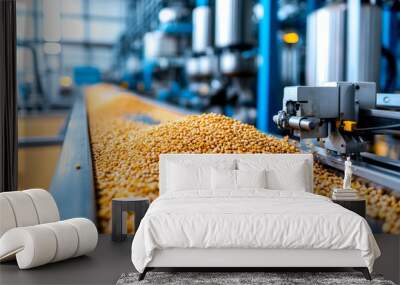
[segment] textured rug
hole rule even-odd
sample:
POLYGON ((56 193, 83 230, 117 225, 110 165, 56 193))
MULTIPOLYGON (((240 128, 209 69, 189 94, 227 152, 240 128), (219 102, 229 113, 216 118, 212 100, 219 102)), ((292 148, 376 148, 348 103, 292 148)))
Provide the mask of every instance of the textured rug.
POLYGON ((138 281, 138 273, 134 273, 122 274, 116 285, 129 285, 138 284, 142 285, 149 284, 155 284, 159 285, 168 284, 174 285, 195 284, 231 285, 254 284, 262 284, 273 285, 277 284, 282 285, 313 284, 336 285, 356 285, 360 284, 395 285, 395 283, 384 279, 380 276, 372 275, 373 281, 366 280, 361 273, 357 272, 148 272, 144 280, 138 281))

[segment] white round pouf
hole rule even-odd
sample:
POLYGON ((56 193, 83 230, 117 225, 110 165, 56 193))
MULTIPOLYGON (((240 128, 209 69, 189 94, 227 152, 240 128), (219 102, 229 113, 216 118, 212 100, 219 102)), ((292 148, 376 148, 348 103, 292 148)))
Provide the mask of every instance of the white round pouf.
POLYGON ((37 212, 39 220, 39 224, 49 223, 59 221, 60 218, 58 209, 54 199, 51 194, 47 191, 42 189, 29 189, 22 192, 29 195, 33 202, 37 212))

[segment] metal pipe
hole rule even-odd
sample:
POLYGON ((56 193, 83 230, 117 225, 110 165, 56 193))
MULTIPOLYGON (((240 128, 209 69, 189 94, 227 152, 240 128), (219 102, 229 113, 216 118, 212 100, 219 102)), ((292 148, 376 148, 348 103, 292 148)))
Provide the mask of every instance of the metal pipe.
POLYGON ((310 131, 314 129, 318 126, 319 120, 320 119, 313 118, 309 118, 293 116, 288 119, 288 124, 290 128, 301 130, 310 131))

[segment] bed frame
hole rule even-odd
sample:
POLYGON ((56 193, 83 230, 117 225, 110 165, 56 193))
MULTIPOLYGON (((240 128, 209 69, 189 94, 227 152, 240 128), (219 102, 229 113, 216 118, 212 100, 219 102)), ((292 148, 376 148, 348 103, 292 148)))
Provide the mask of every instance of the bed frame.
POLYGON ((147 272, 156 269, 169 269, 173 268, 192 269, 200 269, 208 271, 214 271, 214 269, 222 269, 229 271, 254 271, 255 268, 258 271, 271 270, 272 268, 281 269, 283 268, 288 271, 292 269, 319 268, 333 269, 342 268, 353 268, 354 270, 361 271, 367 280, 372 279, 359 250, 330 250, 308 249, 239 249, 235 248, 229 249, 194 249, 172 248, 173 249, 156 250, 152 260, 145 269, 139 276, 139 280, 143 280, 147 272))
MULTIPOLYGON (((331 269, 340 268, 352 268, 362 272, 367 281, 372 279, 359 250, 353 250, 345 249, 341 250, 319 249, 276 249, 222 248, 197 249, 193 248, 171 248, 169 249, 159 249, 154 252, 153 259, 139 276, 139 280, 143 280, 147 272, 156 269, 161 269, 182 268, 187 269, 200 268, 212 271, 216 269, 224 268, 230 271, 252 271, 256 269, 260 271, 273 268, 298 269, 310 268, 308 269, 321 268, 331 269)), ((221 154, 217 155, 211 154, 198 155, 188 154, 164 154, 160 156, 160 195, 166 192, 166 164, 167 160, 177 161, 188 160, 195 163, 205 160, 211 161, 223 158, 226 159, 249 158, 255 157, 255 155, 249 154, 221 154)), ((307 191, 312 192, 312 170, 313 158, 311 154, 296 154, 296 159, 300 159, 306 161, 309 171, 310 184, 307 191)), ((288 159, 288 154, 260 154, 256 156, 281 156, 282 159, 288 159)))

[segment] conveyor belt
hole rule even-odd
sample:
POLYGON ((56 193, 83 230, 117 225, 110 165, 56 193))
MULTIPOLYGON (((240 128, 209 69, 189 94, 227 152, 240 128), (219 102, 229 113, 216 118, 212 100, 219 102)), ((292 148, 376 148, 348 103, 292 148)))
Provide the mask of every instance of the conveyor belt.
MULTIPOLYGON (((85 217, 97 223, 96 200, 93 171, 92 157, 88 124, 87 107, 85 100, 86 92, 83 91, 78 94, 72 110, 66 133, 62 151, 57 168, 53 177, 50 189, 58 205, 62 219, 66 219, 74 217, 85 217)), ((175 113, 188 114, 194 114, 194 113, 168 104, 159 102, 148 98, 140 97, 143 102, 162 108, 175 113)), ((133 115, 130 119, 138 122, 149 123, 160 123, 157 121, 149 121, 153 119, 142 115, 133 115)), ((115 93, 127 91, 114 87, 109 91, 115 93)), ((111 88, 110 86, 105 88, 111 88)))
MULTIPOLYGON (((89 141, 87 114, 88 110, 82 97, 79 97, 75 104, 64 143, 63 150, 51 189, 60 207, 61 214, 63 218, 79 216, 84 216, 96 221, 96 208, 98 217, 108 217, 108 213, 99 212, 99 208, 96 207, 96 203, 95 197, 97 196, 97 203, 104 203, 100 200, 107 196, 106 202, 110 201, 112 197, 118 197, 118 195, 130 195, 132 193, 121 188, 122 192, 114 192, 112 191, 108 194, 104 192, 100 198, 98 188, 95 196, 95 187, 96 183, 101 183, 94 176, 94 167, 92 166, 91 155, 92 150, 89 146, 89 141)), ((123 114, 125 122, 132 121, 143 125, 152 126, 164 120, 161 116, 150 116, 145 112, 128 112, 130 107, 136 108, 143 103, 149 104, 168 117, 173 118, 177 118, 185 114, 192 113, 169 105, 138 96, 134 96, 130 95, 137 103, 124 106, 127 112, 123 114)), ((316 189, 324 188, 324 192, 316 192, 323 195, 329 195, 330 188, 338 186, 341 182, 341 177, 332 172, 329 177, 334 177, 334 182, 327 183, 323 181, 324 175, 314 178, 316 189)), ((382 220, 368 219, 375 232, 382 231, 382 220)), ((104 93, 115 93, 125 95, 130 94, 120 89, 107 87, 110 90, 104 93)), ((380 199, 389 197, 385 191, 380 190, 376 192, 380 199)), ((98 107, 102 105, 102 99, 91 102, 98 107)), ((379 212, 382 208, 378 208, 375 216, 385 217, 379 212)), ((385 229, 396 229, 396 225, 390 224, 385 229)), ((365 185, 360 182, 360 185, 369 191, 371 186, 365 185)), ((316 171, 325 171, 323 167, 319 166, 316 171)), ((109 100, 106 97, 110 94, 105 94, 105 101, 109 100)), ((370 212, 376 211, 369 207, 370 212)), ((107 150, 112 152, 109 155, 113 155, 113 150, 107 150)), ((110 104, 112 111, 114 105, 110 104)), ((147 104, 143 108, 148 109, 147 104)), ((103 207, 103 211, 108 210, 103 207)), ((400 201, 399 205, 394 207, 400 207, 400 201)), ((105 225, 102 225, 103 230, 105 225)), ((108 220, 103 218, 104 221, 108 220)))

